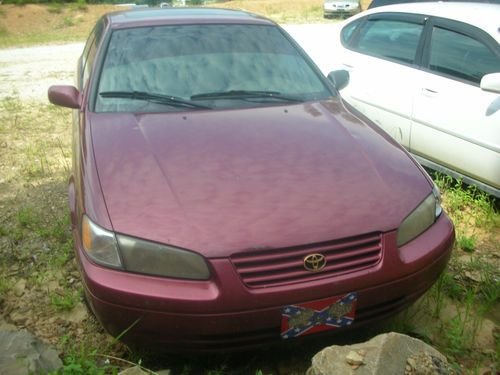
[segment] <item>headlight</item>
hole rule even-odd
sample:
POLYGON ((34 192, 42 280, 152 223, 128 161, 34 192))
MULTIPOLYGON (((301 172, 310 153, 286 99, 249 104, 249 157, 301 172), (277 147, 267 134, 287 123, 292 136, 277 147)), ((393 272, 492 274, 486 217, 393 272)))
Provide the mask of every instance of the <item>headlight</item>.
POLYGON ((211 276, 208 267, 203 257, 195 253, 188 251, 119 234, 108 231, 96 225, 85 215, 82 224, 82 239, 83 247, 87 255, 96 263, 107 267, 118 268, 128 271, 152 275, 177 278, 200 280, 206 280, 211 276))
POLYGON ((412 240, 422 233, 432 225, 442 212, 440 198, 440 194, 438 189, 435 185, 431 194, 427 196, 422 203, 405 218, 399 227, 397 235, 397 245, 401 246, 412 240))
POLYGON ((200 280, 207 280, 210 275, 209 270, 203 258, 195 253, 155 243, 145 241, 122 235, 117 235, 119 246, 123 257, 125 269, 135 272, 170 277, 200 280))
POLYGON ((120 258, 114 233, 106 230, 93 223, 88 217, 84 215, 82 223, 82 240, 83 248, 88 256, 95 262, 104 266, 116 268, 122 268, 122 264, 120 258))

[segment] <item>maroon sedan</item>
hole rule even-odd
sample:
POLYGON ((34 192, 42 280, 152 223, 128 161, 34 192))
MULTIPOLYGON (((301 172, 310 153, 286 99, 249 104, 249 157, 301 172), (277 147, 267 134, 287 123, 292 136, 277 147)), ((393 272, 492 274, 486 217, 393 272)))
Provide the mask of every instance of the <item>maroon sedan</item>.
POLYGON ((342 100, 337 90, 346 84, 347 75, 337 71, 327 80, 301 49, 280 27, 266 19, 239 11, 208 9, 157 9, 107 14, 95 25, 78 63, 77 86, 54 86, 49 89, 50 102, 75 109, 73 129, 73 173, 68 184, 75 248, 88 302, 103 326, 113 335, 123 334, 122 340, 171 350, 232 348, 290 339, 329 330, 344 330, 393 314, 428 290, 447 264, 454 239, 454 227, 440 206, 439 193, 430 178, 403 148, 342 100))

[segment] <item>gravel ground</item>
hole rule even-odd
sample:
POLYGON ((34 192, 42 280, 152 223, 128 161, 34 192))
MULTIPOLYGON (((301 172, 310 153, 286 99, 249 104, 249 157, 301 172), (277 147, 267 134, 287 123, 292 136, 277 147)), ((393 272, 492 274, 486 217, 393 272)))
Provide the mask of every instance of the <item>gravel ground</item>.
MULTIPOLYGON (((72 84, 77 60, 83 48, 84 43, 71 43, 73 44, 52 45, 18 48, 0 49, 0 100, 9 96, 17 96, 22 100, 33 100, 47 102, 47 88, 54 84, 72 84)), ((285 25, 284 27, 309 54, 325 74, 337 67, 334 63, 332 41, 336 40, 338 24, 311 24, 309 25, 285 25)))
POLYGON ((52 84, 72 84, 77 59, 83 48, 83 43, 75 43, 71 44, 39 46, 24 48, 18 48, 0 49, 0 100, 8 96, 17 96, 22 100, 34 100, 48 102, 47 97, 47 88, 52 84))

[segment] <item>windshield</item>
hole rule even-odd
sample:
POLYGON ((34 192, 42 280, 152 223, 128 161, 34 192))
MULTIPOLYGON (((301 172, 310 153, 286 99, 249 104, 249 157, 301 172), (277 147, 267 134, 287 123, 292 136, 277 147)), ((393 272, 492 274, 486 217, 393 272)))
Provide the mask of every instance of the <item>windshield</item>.
POLYGON ((314 70, 277 27, 271 26, 230 24, 222 25, 212 25, 202 24, 146 27, 117 30, 112 33, 101 73, 95 107, 96 112, 155 112, 226 108, 244 108, 323 99, 333 95, 314 70))

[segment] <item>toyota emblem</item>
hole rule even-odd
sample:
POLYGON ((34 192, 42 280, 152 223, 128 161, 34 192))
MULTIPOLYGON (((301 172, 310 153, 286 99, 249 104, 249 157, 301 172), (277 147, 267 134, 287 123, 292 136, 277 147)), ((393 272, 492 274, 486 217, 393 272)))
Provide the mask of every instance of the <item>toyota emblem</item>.
POLYGON ((303 261, 305 269, 311 272, 316 272, 321 270, 325 267, 326 263, 326 260, 324 255, 317 253, 315 254, 311 254, 306 256, 303 261))

